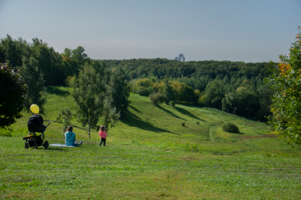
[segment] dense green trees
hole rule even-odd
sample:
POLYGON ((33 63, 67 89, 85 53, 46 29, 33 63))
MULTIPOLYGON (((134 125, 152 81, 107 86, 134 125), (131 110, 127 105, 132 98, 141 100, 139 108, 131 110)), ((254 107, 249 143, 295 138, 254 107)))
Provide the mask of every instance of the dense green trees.
POLYGON ((0 119, 0 127, 3 127, 8 126, 15 122, 15 118, 20 118, 21 116, 20 112, 22 111, 23 107, 24 95, 26 92, 26 87, 24 81, 20 75, 18 71, 14 71, 14 70, 3 63, 0 63, 0 114, 1 112, 0 119))
POLYGON ((301 144, 301 77, 301 36, 299 33, 296 37, 297 41, 295 41, 290 49, 290 53, 288 56, 280 55, 280 63, 271 63, 270 68, 272 73, 267 80, 271 85, 275 93, 272 99, 272 110, 273 116, 270 121, 272 125, 277 132, 283 136, 284 140, 290 144, 301 144))
POLYGON ((110 77, 110 80, 107 87, 108 95, 110 95, 113 100, 112 101, 112 107, 114 107, 118 110, 117 111, 121 112, 126 110, 129 104, 128 99, 130 93, 129 88, 127 84, 127 80, 124 72, 122 68, 116 68, 112 73, 110 77))
POLYGON ((24 108, 29 112, 30 107, 32 104, 36 104, 40 107, 40 112, 43 112, 43 106, 46 102, 46 95, 45 80, 43 79, 43 75, 41 71, 40 70, 38 61, 33 57, 32 56, 28 59, 25 57, 23 57, 23 65, 21 69, 21 74, 27 87, 27 91, 25 95, 24 102, 24 108))
POLYGON ((145 96, 155 93, 159 93, 163 95, 164 99, 167 104, 171 101, 178 103, 183 103, 194 104, 201 103, 201 105, 213 107, 244 116, 255 118, 261 120, 266 120, 266 116, 271 115, 270 107, 271 102, 270 97, 273 93, 269 85, 263 83, 263 79, 269 76, 272 73, 268 70, 267 63, 251 63, 224 61, 202 61, 180 62, 172 60, 158 58, 154 59, 109 60, 92 60, 87 55, 84 48, 80 46, 73 50, 66 48, 62 54, 58 53, 46 43, 39 39, 35 38, 29 43, 22 39, 14 40, 8 35, 0 41, 0 60, 9 60, 12 65, 18 67, 24 65, 21 58, 25 57, 28 60, 35 60, 39 73, 42 73, 45 86, 54 85, 64 85, 71 80, 71 77, 78 77, 80 73, 84 70, 84 66, 90 66, 94 70, 96 74, 101 74, 101 78, 105 83, 106 96, 110 96, 109 104, 118 111, 122 111, 126 109, 128 105, 127 99, 130 91, 145 96))

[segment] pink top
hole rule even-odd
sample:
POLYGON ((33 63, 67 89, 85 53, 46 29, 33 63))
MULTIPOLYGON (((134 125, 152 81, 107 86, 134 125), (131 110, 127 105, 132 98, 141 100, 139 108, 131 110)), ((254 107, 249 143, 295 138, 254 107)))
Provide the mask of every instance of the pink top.
POLYGON ((101 138, 106 138, 108 134, 104 131, 100 131, 99 134, 100 137, 101 135, 101 138))

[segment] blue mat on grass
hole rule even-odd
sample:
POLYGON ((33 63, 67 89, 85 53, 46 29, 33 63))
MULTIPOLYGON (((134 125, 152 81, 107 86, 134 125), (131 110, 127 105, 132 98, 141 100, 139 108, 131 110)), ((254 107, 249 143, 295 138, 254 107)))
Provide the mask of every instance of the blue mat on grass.
POLYGON ((48 146, 55 147, 74 147, 76 146, 71 146, 63 144, 51 144, 48 146))

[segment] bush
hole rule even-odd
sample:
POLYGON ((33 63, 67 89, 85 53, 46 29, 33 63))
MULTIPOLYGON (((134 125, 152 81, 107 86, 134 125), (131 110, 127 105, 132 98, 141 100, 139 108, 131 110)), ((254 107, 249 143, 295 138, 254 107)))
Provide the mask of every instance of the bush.
POLYGON ((198 121, 195 123, 198 125, 201 123, 198 121))
POLYGON ((176 105, 175 101, 170 101, 170 105, 173 107, 175 107, 175 103, 176 105))
POLYGON ((149 96, 149 97, 151 101, 153 104, 154 105, 158 105, 162 103, 163 103, 164 99, 164 98, 163 94, 159 93, 154 93, 149 96))
POLYGON ((226 123, 223 127, 223 131, 233 133, 239 133, 239 129, 238 128, 235 124, 231 123, 226 123))
POLYGON ((180 124, 184 127, 185 127, 185 123, 183 122, 180 124))
POLYGON ((149 95, 149 91, 148 88, 143 87, 139 87, 137 90, 137 93, 141 96, 148 96, 149 95))

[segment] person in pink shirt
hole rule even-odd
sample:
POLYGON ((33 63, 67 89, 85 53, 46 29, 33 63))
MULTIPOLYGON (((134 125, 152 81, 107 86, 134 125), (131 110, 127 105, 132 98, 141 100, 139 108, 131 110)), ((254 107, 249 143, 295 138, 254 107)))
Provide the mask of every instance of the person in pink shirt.
POLYGON ((101 141, 99 145, 100 147, 103 142, 103 146, 105 146, 106 140, 107 135, 108 135, 105 131, 105 126, 101 125, 100 128, 99 132, 99 136, 101 136, 101 141))

